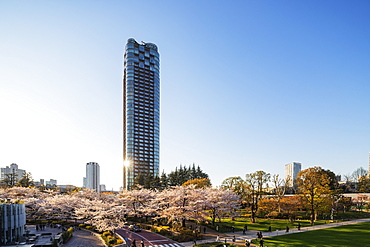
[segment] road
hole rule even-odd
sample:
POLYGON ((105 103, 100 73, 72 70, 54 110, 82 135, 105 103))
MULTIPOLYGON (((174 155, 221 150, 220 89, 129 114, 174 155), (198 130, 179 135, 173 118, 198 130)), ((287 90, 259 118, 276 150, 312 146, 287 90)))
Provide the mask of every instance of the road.
POLYGON ((128 241, 129 243, 132 247, 134 242, 137 247, 142 247, 142 241, 144 246, 150 246, 155 247, 159 246, 164 247, 162 246, 171 247, 182 247, 184 246, 180 244, 175 241, 169 239, 155 233, 143 230, 140 232, 132 232, 125 228, 117 230, 116 229, 116 233, 120 235, 122 237, 129 240, 128 241))

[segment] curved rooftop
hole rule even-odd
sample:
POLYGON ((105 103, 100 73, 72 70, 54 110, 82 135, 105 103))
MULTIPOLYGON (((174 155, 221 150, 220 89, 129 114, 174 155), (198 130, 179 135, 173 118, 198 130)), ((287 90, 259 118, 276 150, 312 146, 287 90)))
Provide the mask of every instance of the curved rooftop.
POLYGON ((127 41, 127 43, 135 43, 141 45, 147 46, 147 47, 156 50, 154 51, 158 51, 158 50, 157 46, 153 43, 151 43, 141 42, 144 44, 140 44, 133 38, 129 38, 127 41))

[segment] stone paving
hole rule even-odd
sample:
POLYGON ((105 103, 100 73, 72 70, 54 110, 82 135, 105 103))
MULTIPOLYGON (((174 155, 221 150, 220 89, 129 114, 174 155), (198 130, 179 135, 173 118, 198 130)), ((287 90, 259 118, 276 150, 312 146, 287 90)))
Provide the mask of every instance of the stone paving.
MULTIPOLYGON (((100 237, 101 236, 96 235, 96 234, 86 230, 75 230, 72 237, 66 244, 63 244, 63 247, 102 247, 106 246, 105 244, 100 237)), ((38 230, 37 232, 35 225, 27 225, 28 230, 30 230, 30 234, 41 234, 50 233, 53 234, 48 236, 49 240, 51 236, 54 237, 58 234, 62 232, 62 229, 56 228, 54 228, 46 226, 44 230, 38 230)))

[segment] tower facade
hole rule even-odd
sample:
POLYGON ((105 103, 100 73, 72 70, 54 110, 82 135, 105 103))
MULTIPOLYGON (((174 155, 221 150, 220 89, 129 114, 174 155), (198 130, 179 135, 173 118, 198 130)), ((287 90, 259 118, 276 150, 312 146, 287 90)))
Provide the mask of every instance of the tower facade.
POLYGON ((100 191, 100 167, 98 163, 94 162, 90 162, 86 164, 86 188, 89 188, 94 190, 99 193, 100 191))
POLYGON ((152 43, 137 43, 134 39, 130 38, 127 42, 124 55, 123 86, 123 157, 124 161, 123 174, 123 188, 129 190, 133 186, 135 178, 138 174, 156 176, 159 172, 159 118, 160 114, 159 110, 160 94, 159 63, 159 55, 157 46, 152 43))
POLYGON ((293 163, 286 164, 285 167, 285 180, 288 180, 289 178, 288 186, 291 187, 295 187, 296 181, 296 177, 297 179, 298 174, 301 170, 301 163, 295 162, 291 162, 293 163))

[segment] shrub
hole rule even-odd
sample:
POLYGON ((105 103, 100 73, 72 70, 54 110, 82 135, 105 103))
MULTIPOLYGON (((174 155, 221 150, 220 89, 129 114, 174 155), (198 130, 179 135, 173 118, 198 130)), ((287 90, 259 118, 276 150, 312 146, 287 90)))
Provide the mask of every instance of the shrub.
POLYGON ((63 240, 63 243, 67 243, 69 239, 73 236, 73 228, 69 228, 67 231, 63 232, 61 236, 62 236, 63 240))

